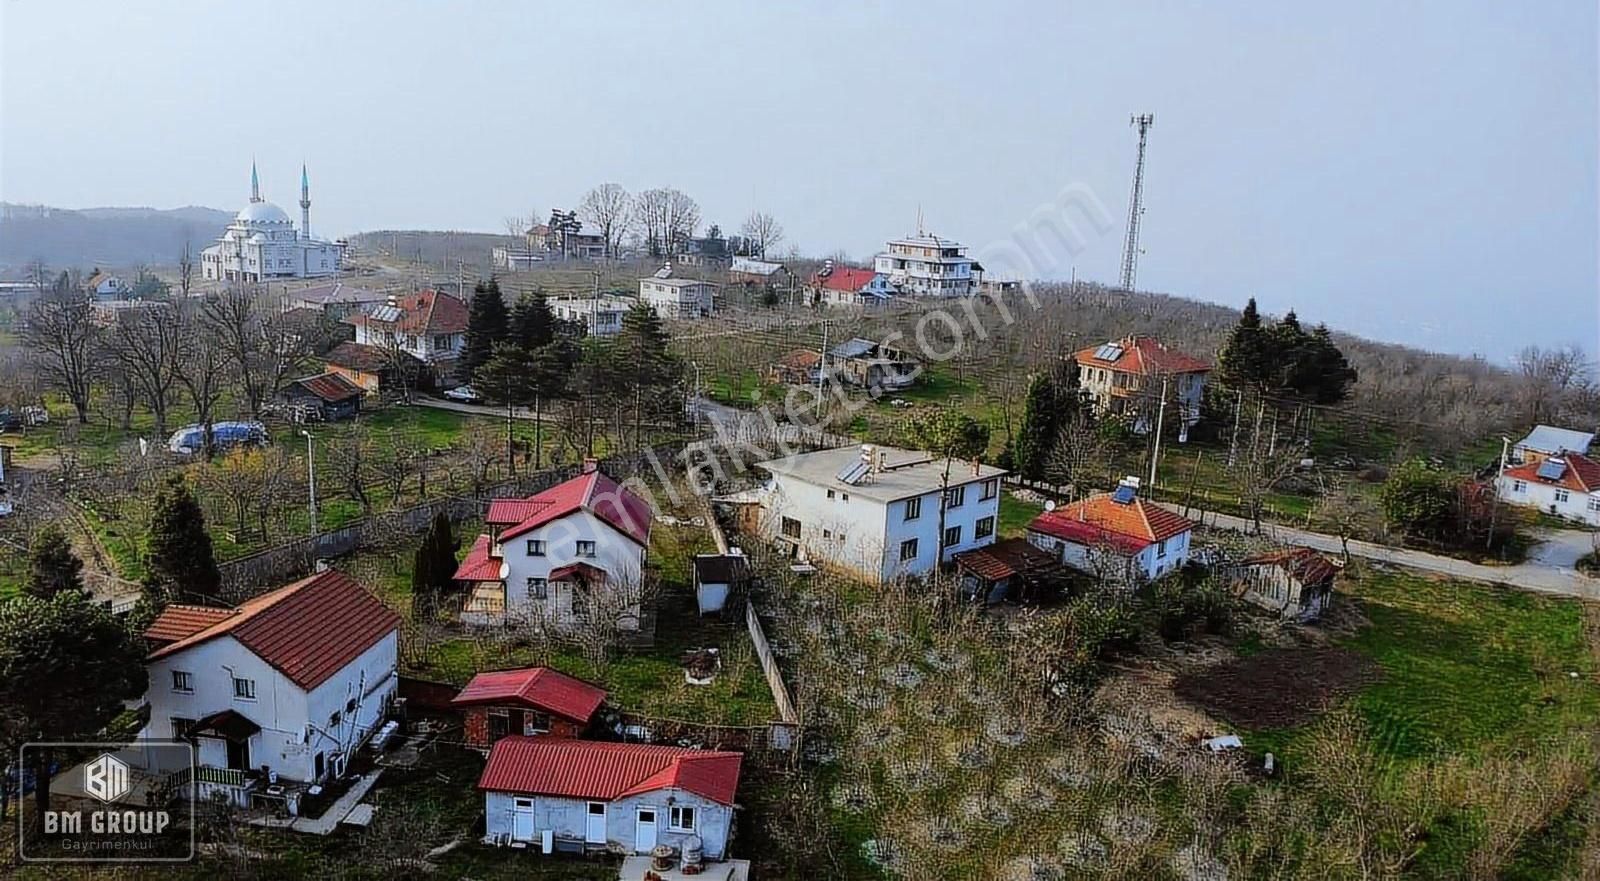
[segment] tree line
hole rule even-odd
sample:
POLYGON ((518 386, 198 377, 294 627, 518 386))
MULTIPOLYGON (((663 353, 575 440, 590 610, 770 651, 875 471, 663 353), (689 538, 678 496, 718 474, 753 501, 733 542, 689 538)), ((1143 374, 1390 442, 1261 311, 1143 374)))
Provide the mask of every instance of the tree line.
MULTIPOLYGON (((627 246, 654 258, 670 257, 683 252, 696 237, 702 223, 702 211, 695 199, 673 187, 658 187, 632 193, 618 183, 606 182, 585 191, 574 210, 552 209, 545 224, 551 233, 551 250, 567 253, 568 236, 582 232, 585 226, 603 239, 606 258, 619 258, 627 246)), ((745 216, 736 235, 724 237, 719 225, 709 224, 701 244, 715 251, 714 256, 746 256, 760 258, 774 254, 786 237, 782 226, 770 213, 757 209, 745 216)), ((526 217, 506 218, 506 232, 519 237, 540 220, 537 210, 526 217)))

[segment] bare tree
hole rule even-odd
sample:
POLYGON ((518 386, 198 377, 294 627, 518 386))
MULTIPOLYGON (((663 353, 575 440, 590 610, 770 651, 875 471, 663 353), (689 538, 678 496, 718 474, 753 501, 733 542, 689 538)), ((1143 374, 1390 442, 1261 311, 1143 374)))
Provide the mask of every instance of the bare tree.
POLYGON ((1246 515, 1252 520, 1254 531, 1259 532, 1266 500, 1279 484, 1293 473, 1298 464, 1299 455, 1289 449, 1287 445, 1273 452, 1266 443, 1257 443, 1243 450, 1232 469, 1238 485, 1240 502, 1246 515))
POLYGON ((1539 423, 1559 412, 1565 395, 1571 390, 1586 385, 1593 375, 1593 366, 1579 346, 1569 346, 1558 349, 1542 349, 1537 346, 1529 346, 1522 349, 1515 358, 1516 365, 1525 383, 1529 423, 1539 423))
POLYGON ((196 410, 197 422, 202 426, 205 454, 208 459, 213 453, 213 427, 215 407, 223 392, 231 353, 227 350, 226 342, 217 335, 201 309, 186 302, 177 305, 180 331, 180 368, 178 376, 196 410))
POLYGON ((101 334, 86 300, 66 284, 63 276, 54 290, 36 300, 30 309, 22 334, 23 343, 36 355, 36 367, 47 382, 65 394, 74 407, 80 424, 88 424, 88 410, 101 334))
POLYGON ((373 444, 364 426, 357 424, 345 439, 327 445, 327 468, 332 473, 335 485, 341 488, 349 498, 360 505, 364 516, 370 517, 373 512, 373 501, 368 488, 368 472, 373 455, 373 444))
POLYGON ((615 258, 619 255, 621 242, 628 229, 630 217, 630 195, 621 185, 614 183, 604 183, 588 191, 583 197, 577 210, 582 220, 598 229, 605 241, 606 256, 615 258))
POLYGON ((1350 558, 1348 546, 1350 539, 1363 533, 1366 526, 1377 519, 1377 509, 1372 499, 1355 488, 1349 479, 1336 475, 1331 477, 1320 477, 1321 491, 1313 511, 1340 539, 1343 560, 1348 563, 1350 558))
POLYGON ((128 310, 113 320, 108 349, 116 364, 138 387, 142 400, 149 406, 155 418, 157 435, 166 436, 173 394, 180 382, 186 346, 185 325, 170 302, 157 301, 139 308, 128 310))
POLYGON ((182 297, 187 298, 191 295, 194 271, 194 263, 192 253, 191 244, 186 238, 178 263, 179 290, 182 297))
POLYGON ((784 230, 771 214, 754 210, 745 220, 740 231, 741 236, 745 239, 750 255, 765 258, 770 250, 775 250, 784 239, 784 230))
POLYGON ((670 188, 657 188, 642 192, 634 198, 629 215, 643 236, 646 248, 654 255, 671 256, 693 235, 700 221, 700 209, 694 200, 680 191, 670 188))

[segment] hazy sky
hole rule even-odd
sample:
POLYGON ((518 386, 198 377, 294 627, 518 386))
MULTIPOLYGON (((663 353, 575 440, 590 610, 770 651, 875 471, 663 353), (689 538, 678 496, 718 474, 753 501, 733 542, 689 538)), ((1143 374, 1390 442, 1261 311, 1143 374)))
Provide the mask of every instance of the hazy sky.
POLYGON ((1597 12, 1592 0, 1303 3, 1168 2, 662 3, 319 2, 197 3, 0 0, 0 199, 65 206, 198 204, 233 209, 247 200, 250 157, 259 159, 264 195, 293 213, 301 160, 311 167, 315 232, 331 235, 384 227, 501 230, 504 216, 573 205, 588 186, 613 179, 632 190, 673 185, 698 199, 705 217, 731 232, 754 206, 773 212, 803 251, 867 257, 888 237, 913 231, 919 204, 929 229, 978 247, 1001 240, 1069 185, 1083 186, 1107 206, 1115 224, 1058 265, 1109 282, 1117 276, 1135 142, 1128 115, 1153 111, 1139 286, 1237 305, 1254 294, 1269 313, 1287 310, 1370 336, 1502 359, 1523 343, 1598 345, 1597 12))

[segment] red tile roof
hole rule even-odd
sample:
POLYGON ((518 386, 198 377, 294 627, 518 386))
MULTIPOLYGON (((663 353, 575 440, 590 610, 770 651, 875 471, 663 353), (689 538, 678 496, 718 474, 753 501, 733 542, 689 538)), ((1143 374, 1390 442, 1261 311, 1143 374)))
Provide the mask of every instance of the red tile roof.
POLYGON ((574 575, 582 574, 590 583, 598 583, 604 580, 607 574, 604 570, 590 564, 582 562, 578 562, 551 570, 548 578, 550 582, 562 581, 570 578, 574 575))
POLYGON ((958 568, 972 573, 985 580, 994 581, 1057 566, 1057 560, 1052 554, 1031 544, 1025 538, 1012 538, 986 547, 969 550, 955 554, 951 559, 958 568))
POLYGON ((1539 477, 1537 473, 1543 462, 1530 462, 1507 468, 1504 473, 1506 477, 1549 486, 1556 486, 1585 493, 1600 490, 1600 463, 1586 456, 1571 451, 1550 458, 1563 460, 1567 463, 1560 479, 1552 481, 1539 477))
POLYGON ((227 616, 149 654, 149 661, 166 657, 221 636, 230 636, 306 691, 314 689, 398 628, 400 617, 361 584, 340 572, 329 570, 243 602, 227 616))
POLYGON ((466 557, 459 565, 453 576, 454 581, 498 581, 501 577, 500 573, 502 561, 491 556, 491 540, 489 535, 479 535, 466 557))
POLYGON ((338 374, 329 372, 296 380, 291 384, 299 386, 318 398, 328 403, 335 403, 362 396, 365 391, 338 374))
POLYGON ((1113 371, 1150 375, 1168 373, 1188 373, 1209 371, 1213 365, 1204 360, 1165 346, 1154 338, 1131 335, 1108 344, 1121 346, 1123 352, 1116 360, 1105 360, 1095 356, 1102 346, 1089 347, 1074 353, 1073 357, 1080 365, 1100 367, 1113 371))
POLYGON ((534 499, 495 499, 491 501, 488 512, 485 517, 485 524, 508 526, 518 524, 549 506, 549 501, 539 501, 534 499))
POLYGON ((870 285, 877 274, 874 270, 848 267, 836 267, 827 275, 816 274, 812 276, 812 285, 831 290, 850 292, 857 292, 870 285))
POLYGON ((530 503, 546 503, 525 519, 501 534, 501 541, 508 540, 580 510, 587 510, 643 546, 647 546, 653 515, 649 502, 595 469, 577 476, 524 500, 530 503))
POLYGON ((728 806, 734 803, 742 760, 741 753, 694 750, 663 746, 571 740, 545 737, 509 736, 495 743, 478 784, 478 789, 607 801, 664 789, 680 789, 728 806))
POLYGON ((1309 585, 1321 583, 1333 579, 1339 568, 1323 555, 1309 548, 1296 547, 1260 554, 1241 560, 1241 566, 1277 566, 1303 584, 1309 585))
POLYGON ((378 325, 403 332, 437 334, 461 333, 466 331, 469 309, 465 302, 451 295, 430 289, 393 297, 394 305, 401 311, 397 320, 387 321, 379 319, 385 308, 384 304, 374 307, 371 312, 358 312, 345 319, 347 323, 359 326, 378 325))
POLYGON ((143 635, 148 639, 160 642, 175 642, 207 628, 235 614, 233 609, 180 604, 169 604, 147 628, 143 635))
MULTIPOLYGON (((392 356, 396 354, 377 347, 346 341, 338 345, 323 358, 326 363, 369 373, 377 373, 390 368, 394 362, 392 356)), ((398 356, 420 363, 416 357, 397 349, 398 356)))
POLYGON ((1128 504, 1117 503, 1110 494, 1100 494, 1039 515, 1029 525, 1029 530, 1085 545, 1108 544, 1126 554, 1135 554, 1150 545, 1173 537, 1192 529, 1194 524, 1182 516, 1138 497, 1128 504))
POLYGON ((463 706, 490 704, 521 703, 581 723, 586 723, 605 700, 607 692, 593 685, 544 666, 514 670, 487 672, 476 675, 452 701, 452 705, 463 706))

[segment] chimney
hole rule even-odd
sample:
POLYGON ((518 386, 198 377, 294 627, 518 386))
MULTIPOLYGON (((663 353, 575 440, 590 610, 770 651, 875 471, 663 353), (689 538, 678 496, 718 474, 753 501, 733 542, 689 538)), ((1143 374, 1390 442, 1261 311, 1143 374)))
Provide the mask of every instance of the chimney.
POLYGON ((974 457, 971 462, 973 476, 979 476, 981 473, 981 459, 974 457))
POLYGON ((581 473, 587 474, 596 472, 598 469, 598 458, 588 457, 583 460, 581 473))

